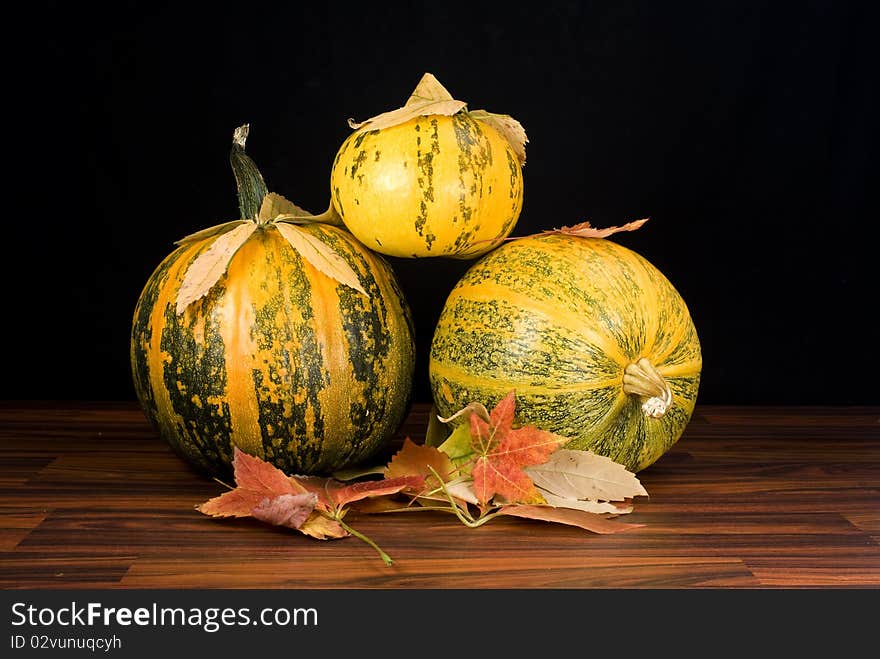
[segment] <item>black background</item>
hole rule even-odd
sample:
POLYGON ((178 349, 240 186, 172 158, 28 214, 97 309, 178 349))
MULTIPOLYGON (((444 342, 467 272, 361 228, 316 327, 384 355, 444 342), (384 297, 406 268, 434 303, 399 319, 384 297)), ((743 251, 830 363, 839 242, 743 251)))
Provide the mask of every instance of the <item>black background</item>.
MULTIPOLYGON (((686 300, 700 334, 705 359, 700 402, 750 404, 879 403, 876 312, 877 303, 876 186, 877 122, 876 13, 866 3, 664 2, 416 3, 333 4, 243 3, 237 8, 153 1, 95 5, 32 3, 27 17, 6 22, 6 146, 8 211, 4 241, 3 398, 133 399, 127 347, 131 315, 142 286, 178 237, 238 215, 227 155, 233 127, 250 122, 248 148, 271 188, 315 212, 327 208, 331 159, 348 133, 347 118, 365 118, 402 104, 424 71, 433 72, 458 99, 519 118, 529 135, 524 208, 515 236, 589 219, 599 227, 651 216, 642 230, 613 238, 641 253, 665 273, 686 300)), ((431 260, 391 260, 416 318, 419 344, 415 399, 428 400, 427 347, 444 299, 470 262, 431 260)))

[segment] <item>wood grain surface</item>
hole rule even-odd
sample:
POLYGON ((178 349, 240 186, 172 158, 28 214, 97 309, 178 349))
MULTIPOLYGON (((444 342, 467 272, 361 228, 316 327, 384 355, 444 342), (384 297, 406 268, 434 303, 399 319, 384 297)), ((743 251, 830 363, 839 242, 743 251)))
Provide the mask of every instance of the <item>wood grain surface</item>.
MULTIPOLYGON (((248 520, 213 520, 195 511, 194 506, 224 490, 216 483, 193 472, 158 438, 134 403, 7 402, 0 405, 0 582, 2 588, 611 588, 875 588, 880 586, 880 408, 792 408, 699 406, 681 441, 659 461, 638 475, 651 497, 637 500, 635 512, 625 518, 646 526, 615 535, 597 535, 574 528, 514 518, 498 518, 477 529, 468 529, 448 514, 429 512, 347 517, 348 522, 371 537, 396 560, 387 568, 370 547, 355 538, 323 542, 248 520)), ((427 422, 428 406, 415 404, 398 438, 422 439, 427 422)))

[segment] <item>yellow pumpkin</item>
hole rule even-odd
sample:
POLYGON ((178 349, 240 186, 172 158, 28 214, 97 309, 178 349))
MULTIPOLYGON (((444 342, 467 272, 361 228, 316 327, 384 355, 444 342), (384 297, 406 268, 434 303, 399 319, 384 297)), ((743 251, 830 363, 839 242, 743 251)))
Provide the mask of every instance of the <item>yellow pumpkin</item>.
POLYGON ((451 116, 433 115, 416 117, 398 125, 372 130, 367 126, 349 136, 338 151, 331 171, 331 193, 333 205, 348 229, 369 248, 386 255, 409 258, 428 257, 475 258, 498 246, 513 230, 521 212, 523 197, 523 177, 520 163, 510 143, 490 124, 463 110, 451 116))

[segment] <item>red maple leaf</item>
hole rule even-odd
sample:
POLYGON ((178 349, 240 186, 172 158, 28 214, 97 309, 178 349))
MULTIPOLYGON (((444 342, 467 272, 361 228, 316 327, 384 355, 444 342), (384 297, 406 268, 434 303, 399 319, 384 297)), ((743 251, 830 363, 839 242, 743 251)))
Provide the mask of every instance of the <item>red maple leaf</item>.
POLYGON ((297 495, 307 491, 292 481, 279 469, 257 457, 247 454, 234 446, 233 469, 236 484, 235 488, 198 506, 197 510, 207 515, 222 517, 251 517, 252 510, 266 499, 270 500, 282 495, 297 495))
POLYGON ((330 487, 329 492, 332 501, 336 506, 340 506, 367 498, 378 497, 397 493, 406 489, 419 490, 424 484, 424 477, 419 475, 408 475, 395 478, 361 482, 343 486, 330 487))
POLYGON ((544 463, 548 458, 567 439, 529 425, 513 429, 515 410, 515 391, 510 391, 491 412, 488 423, 477 414, 470 414, 470 425, 472 445, 477 456, 472 471, 474 490, 481 504, 486 505, 494 496, 499 495, 508 503, 521 503, 526 504, 543 503, 543 499, 529 476, 523 471, 523 467, 544 463))

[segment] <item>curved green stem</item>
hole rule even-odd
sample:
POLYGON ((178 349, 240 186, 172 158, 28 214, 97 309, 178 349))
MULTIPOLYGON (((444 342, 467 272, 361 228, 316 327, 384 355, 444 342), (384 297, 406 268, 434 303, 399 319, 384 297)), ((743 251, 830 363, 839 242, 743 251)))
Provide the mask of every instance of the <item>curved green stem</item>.
POLYGON ((341 525, 340 526, 352 535, 358 538, 372 547, 378 552, 383 561, 387 566, 391 566, 394 563, 390 556, 381 549, 375 542, 365 535, 356 530, 343 521, 341 517, 337 515, 334 520, 341 525))
POLYGON ((451 507, 445 506, 407 506, 407 507, 388 509, 377 511, 370 511, 370 514, 385 514, 390 513, 411 512, 436 511, 454 513, 454 511, 451 507))
POLYGON ((230 156, 230 162, 236 179, 240 211, 242 219, 258 220, 259 211, 264 198, 268 192, 266 185, 260 172, 253 160, 245 153, 245 146, 249 131, 249 123, 237 128, 234 132, 230 156))

